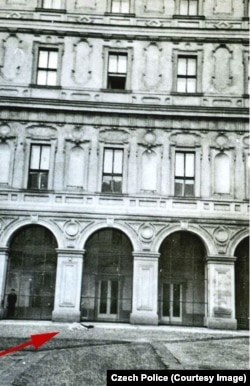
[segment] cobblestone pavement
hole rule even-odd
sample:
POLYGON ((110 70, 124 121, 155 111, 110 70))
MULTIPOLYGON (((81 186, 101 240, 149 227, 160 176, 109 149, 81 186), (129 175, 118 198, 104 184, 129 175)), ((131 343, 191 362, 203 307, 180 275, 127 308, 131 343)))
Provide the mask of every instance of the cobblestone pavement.
POLYGON ((249 344, 247 331, 226 331, 210 330, 203 328, 191 328, 160 326, 153 327, 109 324, 93 324, 94 328, 88 329, 77 323, 69 324, 57 324, 49 322, 38 322, 0 321, 0 351, 29 340, 29 335, 40 332, 59 331, 57 337, 44 345, 37 351, 31 348, 0 358, 0 386, 106 386, 106 369, 151 369, 155 370, 166 369, 176 370, 185 369, 207 370, 218 369, 249 369, 249 344))

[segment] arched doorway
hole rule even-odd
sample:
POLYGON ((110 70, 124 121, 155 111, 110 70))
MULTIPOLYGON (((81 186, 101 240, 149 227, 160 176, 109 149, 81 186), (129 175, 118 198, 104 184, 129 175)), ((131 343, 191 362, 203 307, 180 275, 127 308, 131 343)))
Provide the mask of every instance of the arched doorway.
POLYGON ((165 324, 171 324, 200 326, 204 326, 205 308, 205 290, 206 286, 205 269, 205 249, 201 240, 195 235, 188 232, 180 231, 172 234, 165 239, 160 248, 159 271, 159 296, 158 300, 159 318, 160 323, 165 324))
POLYGON ((249 315, 249 236, 240 242, 235 251, 236 260, 235 265, 235 297, 236 313, 237 325, 239 329, 249 329, 249 319, 248 321, 249 315))
POLYGON ((121 231, 114 229, 106 229, 95 232, 89 239, 86 244, 86 252, 84 260, 81 300, 81 305, 82 319, 88 320, 128 322, 132 307, 132 288, 133 266, 132 246, 127 236, 121 231))
POLYGON ((16 308, 14 317, 18 319, 41 319, 46 320, 51 319, 51 316, 54 304, 55 283, 57 259, 56 253, 57 243, 55 238, 51 232, 44 227, 36 225, 31 225, 23 228, 16 233, 12 239, 10 244, 5 295, 5 306, 7 303, 7 297, 11 289, 15 289, 17 296, 16 308))

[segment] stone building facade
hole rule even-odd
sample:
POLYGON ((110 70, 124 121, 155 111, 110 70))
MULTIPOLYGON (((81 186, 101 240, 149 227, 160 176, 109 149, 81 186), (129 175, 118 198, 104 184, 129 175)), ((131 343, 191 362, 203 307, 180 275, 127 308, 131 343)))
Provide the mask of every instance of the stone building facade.
POLYGON ((110 321, 149 324, 169 324, 226 328, 248 328, 249 253, 248 248, 249 137, 248 128, 248 0, 2 0, 0 10, 0 276, 1 318, 6 316, 7 295, 12 287, 17 291, 16 319, 48 319, 56 321, 110 321))

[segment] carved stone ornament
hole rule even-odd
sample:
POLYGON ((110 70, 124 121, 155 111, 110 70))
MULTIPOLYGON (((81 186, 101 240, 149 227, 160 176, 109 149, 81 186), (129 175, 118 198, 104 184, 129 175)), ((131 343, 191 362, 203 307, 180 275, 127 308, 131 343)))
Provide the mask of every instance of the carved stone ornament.
POLYGON ((27 135, 28 137, 36 139, 43 138, 49 139, 53 139, 57 138, 57 129, 52 127, 41 126, 37 126, 35 127, 29 127, 26 129, 27 135))
POLYGON ((216 144, 221 148, 227 148, 229 145, 229 138, 228 140, 227 136, 223 135, 218 135, 218 137, 216 139, 216 144))
POLYGON ((5 41, 4 39, 3 65, 1 70, 1 74, 5 80, 12 81, 16 79, 16 78, 19 74, 24 64, 24 60, 25 56, 24 52, 20 45, 23 41, 19 40, 17 36, 13 34, 14 35, 11 34, 5 41))
POLYGON ((217 242, 221 244, 226 244, 229 238, 229 231, 224 227, 220 226, 214 230, 214 237, 217 242))
POLYGON ((155 233, 155 231, 152 225, 150 224, 143 224, 139 229, 139 234, 141 239, 145 242, 150 242, 152 239, 155 233))
POLYGON ((64 226, 64 230, 66 237, 72 239, 76 238, 79 233, 80 228, 80 224, 76 221, 74 220, 70 220, 66 222, 64 226))
POLYGON ((1 124, 3 125, 0 125, 0 137, 3 139, 9 137, 11 131, 11 127, 10 129, 9 125, 5 124, 1 124))
POLYGON ((100 140, 104 141, 105 142, 115 142, 124 143, 128 142, 129 138, 129 134, 126 130, 113 128, 114 129, 106 129, 100 130, 99 137, 100 135, 100 140))

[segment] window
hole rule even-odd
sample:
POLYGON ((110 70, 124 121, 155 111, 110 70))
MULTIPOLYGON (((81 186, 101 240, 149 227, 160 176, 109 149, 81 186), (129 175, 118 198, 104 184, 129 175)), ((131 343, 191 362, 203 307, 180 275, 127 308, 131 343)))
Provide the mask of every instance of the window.
POLYGON ((164 318, 168 318, 173 320, 176 319, 180 319, 182 315, 181 315, 182 293, 182 288, 181 284, 176 283, 172 284, 167 283, 163 283, 162 290, 162 317, 164 318))
POLYGON ((110 52, 108 58, 108 74, 107 85, 108 89, 117 89, 122 90, 126 89, 127 77, 127 54, 125 53, 120 53, 110 52))
POLYGON ((58 72, 58 50, 52 49, 50 49, 40 48, 38 52, 38 56, 37 75, 36 84, 41 85, 52 86, 56 86, 57 84, 58 72))
POLYGON ((194 196, 195 170, 195 154, 190 152, 176 152, 175 157, 175 196, 194 196))
POLYGON ((47 189, 48 187, 49 164, 50 164, 50 145, 31 145, 30 161, 29 166, 28 188, 33 189, 47 189))
POLYGON ((197 91, 197 58, 193 56, 192 57, 182 56, 178 56, 177 73, 177 92, 189 93, 193 93, 197 91))
POLYGON ((102 192, 116 192, 118 193, 122 191, 122 184, 123 162, 123 149, 117 149, 105 148, 104 151, 103 172, 102 185, 102 192))
POLYGON ((198 15, 198 0, 180 0, 180 15, 185 15, 194 16, 198 15))
POLYGON ((114 13, 129 13, 130 11, 130 0, 111 0, 111 12, 114 13))
POLYGON ((61 0, 42 0, 42 8, 51 9, 61 9, 62 7, 61 0))

